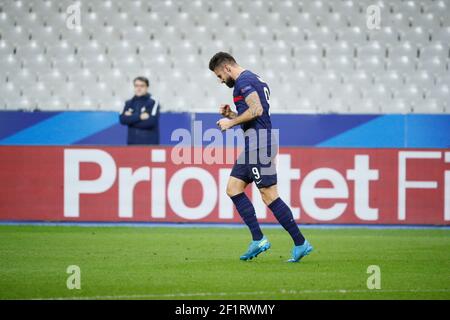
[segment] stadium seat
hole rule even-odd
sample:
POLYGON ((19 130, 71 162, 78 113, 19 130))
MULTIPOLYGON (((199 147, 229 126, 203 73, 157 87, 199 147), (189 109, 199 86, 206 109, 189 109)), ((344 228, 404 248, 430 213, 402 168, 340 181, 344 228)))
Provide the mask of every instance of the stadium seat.
POLYGON ((337 36, 334 31, 326 26, 322 26, 314 29, 306 29, 305 32, 306 39, 309 41, 313 41, 323 46, 330 44, 332 45, 336 40, 337 36))
POLYGON ((429 72, 425 70, 421 70, 413 77, 412 78, 408 77, 405 79, 407 85, 408 84, 415 84, 417 85, 424 90, 430 90, 435 87, 435 77, 429 72))
POLYGON ((343 29, 339 29, 337 32, 337 39, 340 41, 344 41, 352 44, 358 46, 366 43, 367 41, 367 36, 365 32, 358 26, 354 26, 347 28, 343 29))
POLYGON ((357 56, 360 57, 367 57, 376 56, 380 58, 384 58, 386 56, 387 50, 386 45, 375 40, 374 41, 368 42, 364 44, 359 46, 356 51, 357 56))
POLYGON ((0 86, 0 94, 1 100, 5 109, 26 109, 26 107, 22 107, 19 103, 20 95, 18 95, 18 91, 19 89, 12 81, 4 83, 0 86))
POLYGON ((407 30, 402 30, 399 32, 399 36, 402 42, 403 41, 408 41, 417 45, 424 46, 428 45, 430 41, 431 37, 431 35, 429 31, 424 29, 422 26, 417 26, 407 30))
POLYGON ((416 71, 418 67, 417 64, 417 59, 415 58, 411 58, 410 56, 406 55, 396 55, 394 56, 389 58, 387 62, 387 69, 390 70, 394 70, 403 73, 412 73, 416 71))
POLYGON ((422 62, 431 61, 437 58, 438 59, 444 62, 445 61, 449 58, 450 58, 450 48, 447 43, 445 46, 444 44, 438 41, 437 41, 432 44, 428 46, 421 48, 419 53, 420 55, 420 61, 422 62))
POLYGON ((332 99, 336 98, 338 99, 345 104, 345 108, 348 109, 348 110, 344 110, 342 111, 347 111, 351 109, 355 106, 359 106, 361 102, 361 93, 357 86, 356 86, 352 84, 344 83, 346 84, 340 84, 336 86, 332 93, 332 99))
POLYGON ((302 10, 309 13, 314 16, 322 16, 328 12, 329 10, 329 3, 328 1, 316 0, 313 0, 309 1, 304 1, 303 3, 302 10))
POLYGON ((396 90, 389 87, 382 83, 376 83, 372 88, 364 90, 363 94, 362 92, 363 99, 366 99, 373 100, 376 105, 381 108, 385 108, 389 106, 392 100, 393 96, 392 92, 396 90))
POLYGON ((429 98, 428 98, 415 105, 413 108, 413 112, 418 113, 430 113, 434 114, 439 113, 444 113, 445 111, 445 107, 442 103, 441 101, 435 99, 429 98))
POLYGON ((421 88, 414 84, 406 84, 405 86, 398 91, 397 91, 393 93, 394 99, 398 99, 406 101, 408 105, 414 108, 417 105, 422 104, 425 97, 424 94, 423 88, 421 88))
POLYGON ((44 77, 44 75, 37 73, 35 73, 27 68, 21 68, 18 73, 14 75, 14 77, 10 77, 13 75, 7 74, 6 73, 6 77, 10 80, 22 85, 26 87, 30 87, 34 86, 37 81, 42 77, 44 77))
POLYGON ((437 56, 433 56, 435 57, 431 57, 428 59, 422 59, 418 61, 418 66, 417 64, 418 69, 423 70, 428 70, 428 71, 439 75, 444 73, 446 69, 447 64, 446 59, 442 59, 437 56))
POLYGON ((343 14, 339 12, 333 12, 326 15, 327 16, 319 17, 317 20, 318 25, 325 26, 332 30, 346 29, 347 28, 349 23, 346 18, 346 13, 343 14))
POLYGON ((389 43, 394 43, 398 42, 400 38, 400 33, 399 35, 398 30, 393 28, 389 26, 384 26, 386 27, 383 27, 378 30, 370 30, 370 31, 367 36, 368 36, 368 41, 377 41, 380 43, 388 44, 389 43))
POLYGON ((404 100, 399 98, 400 99, 394 99, 389 106, 382 106, 380 110, 381 110, 382 113, 397 113, 402 114, 411 113, 413 110, 408 102, 404 100))
POLYGON ((379 105, 376 101, 369 99, 363 99, 360 104, 356 106, 352 105, 350 109, 350 112, 354 113, 369 114, 379 114, 383 112, 388 113, 392 113, 392 109, 387 109, 381 110, 380 106, 379 105))
MULTIPOLYGON (((64 83, 68 80, 67 77, 64 72, 61 71, 57 69, 54 69, 50 72, 44 73, 40 73, 34 76, 37 78, 31 80, 44 83, 47 87, 54 88, 55 86, 60 88, 58 89, 63 90, 64 90, 64 83)), ((22 72, 26 74, 28 73, 28 69, 22 69, 22 72)), ((27 75, 30 77, 32 77, 32 75, 27 75)), ((19 83, 23 83, 23 80, 22 81, 19 83)), ((24 76, 23 79, 25 78, 26 76, 24 76)), ((62 91, 57 91, 60 92, 62 91)))
POLYGON ((442 82, 435 86, 428 89, 427 95, 430 99, 434 99, 442 103, 444 103, 448 104, 450 101, 450 86, 449 82, 442 82))
POLYGON ((441 22, 438 15, 430 12, 429 13, 425 13, 416 17, 412 20, 412 25, 415 26, 420 26, 425 30, 431 35, 431 38, 433 38, 433 33, 429 31, 431 31, 440 29, 440 26, 441 22))
POLYGON ((412 23, 412 18, 407 16, 407 15, 402 12, 396 12, 389 15, 388 14, 387 22, 383 23, 383 25, 391 26, 392 28, 397 29, 404 29, 409 28, 412 23))
POLYGON ((285 0, 283 1, 278 1, 276 4, 272 3, 271 10, 273 12, 278 12, 283 20, 282 23, 286 23, 289 24, 298 17, 302 3, 298 1, 292 0, 285 0))
POLYGON ((353 72, 355 68, 355 64, 354 60, 350 57, 344 55, 340 56, 336 56, 334 55, 329 57, 328 57, 325 62, 325 68, 328 70, 332 70, 337 71, 341 73, 344 73, 353 72))
POLYGON ((370 88, 373 84, 373 78, 370 73, 360 70, 357 71, 352 73, 351 73, 343 75, 343 83, 348 84, 362 88, 370 88))
POLYGON ((358 58, 356 61, 356 68, 359 69, 363 69, 368 72, 378 73, 381 72, 386 69, 386 63, 385 59, 377 56, 366 56, 364 57, 358 58))

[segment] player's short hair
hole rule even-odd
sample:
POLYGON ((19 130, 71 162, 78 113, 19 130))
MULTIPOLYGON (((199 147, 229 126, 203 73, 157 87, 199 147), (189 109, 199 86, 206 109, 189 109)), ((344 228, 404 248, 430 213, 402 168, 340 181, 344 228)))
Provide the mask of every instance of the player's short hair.
POLYGON ((229 63, 236 64, 236 61, 233 56, 232 57, 229 53, 223 52, 217 52, 210 60, 209 64, 209 68, 212 72, 213 71, 224 63, 229 63))
POLYGON ((136 77, 133 81, 133 85, 136 81, 140 81, 145 83, 148 88, 149 86, 149 82, 148 78, 147 78, 143 76, 140 76, 136 77))

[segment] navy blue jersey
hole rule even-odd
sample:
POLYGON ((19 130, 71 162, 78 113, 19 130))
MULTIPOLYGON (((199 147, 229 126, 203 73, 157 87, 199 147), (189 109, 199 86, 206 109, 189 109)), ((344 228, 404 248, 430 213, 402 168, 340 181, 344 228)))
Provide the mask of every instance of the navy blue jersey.
POLYGON ((255 139, 253 134, 246 138, 245 146, 245 150, 249 150, 261 148, 265 148, 271 145, 271 132, 272 126, 270 118, 269 104, 270 90, 268 86, 259 76, 248 70, 244 70, 235 81, 235 84, 233 94, 233 100, 235 104, 239 116, 246 111, 249 107, 245 101, 246 97, 253 92, 257 92, 263 108, 263 114, 256 118, 240 125, 242 129, 248 136, 249 132, 249 129, 254 129, 258 137, 262 137, 263 134, 268 139, 255 139), (264 133, 259 131, 265 131, 264 133))

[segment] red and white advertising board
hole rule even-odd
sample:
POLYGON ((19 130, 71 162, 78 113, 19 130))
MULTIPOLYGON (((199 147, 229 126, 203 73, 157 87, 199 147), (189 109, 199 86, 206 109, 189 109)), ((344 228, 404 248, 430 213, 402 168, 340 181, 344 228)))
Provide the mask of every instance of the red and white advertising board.
MULTIPOLYGON (((173 147, 111 147, 1 146, 0 151, 0 220, 28 221, 195 222, 237 222, 241 221, 225 191, 232 164, 209 164, 193 159, 192 164, 180 164, 174 161, 173 147)), ((393 224, 450 225, 450 149, 385 149, 281 148, 278 157, 278 184, 280 195, 291 207, 298 223, 345 224, 393 224)), ((261 222, 275 222, 273 215, 264 205, 256 188, 253 184, 247 189, 261 222)))

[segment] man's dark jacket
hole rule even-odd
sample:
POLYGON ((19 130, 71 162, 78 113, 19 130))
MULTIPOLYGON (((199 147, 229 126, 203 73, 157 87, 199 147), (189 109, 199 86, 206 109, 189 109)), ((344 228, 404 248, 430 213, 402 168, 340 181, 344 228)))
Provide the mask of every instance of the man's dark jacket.
POLYGON ((149 145, 159 144, 159 119, 160 113, 159 102, 149 94, 140 97, 134 96, 131 100, 126 101, 124 109, 120 116, 120 123, 128 126, 128 133, 127 144, 138 144, 149 145), (140 120, 140 115, 145 112, 149 114, 149 118, 145 120, 140 120), (131 111, 133 115, 127 116, 123 114, 127 111, 131 111))

